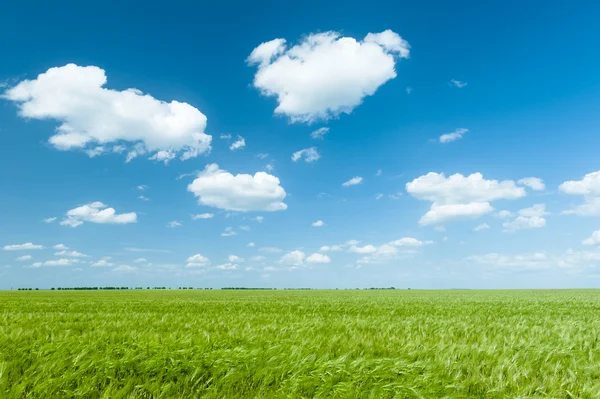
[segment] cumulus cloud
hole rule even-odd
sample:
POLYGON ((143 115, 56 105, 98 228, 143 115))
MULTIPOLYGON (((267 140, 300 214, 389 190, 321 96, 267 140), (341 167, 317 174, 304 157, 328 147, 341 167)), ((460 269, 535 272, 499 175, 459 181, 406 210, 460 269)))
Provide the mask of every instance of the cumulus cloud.
POLYGON ((531 188, 533 190, 537 191, 541 191, 545 190, 545 184, 544 184, 542 179, 534 177, 526 177, 528 178, 519 179, 517 183, 524 186, 531 188))
POLYGON ((209 164, 203 170, 193 182, 189 184, 187 189, 197 197, 199 204, 232 211, 278 211, 287 209, 287 205, 283 201, 286 196, 286 192, 281 186, 278 178, 265 172, 258 172, 254 175, 244 174, 233 175, 219 168, 217 164, 209 164))
POLYGON ((331 262, 331 259, 327 255, 316 253, 312 254, 306 258, 306 262, 311 263, 325 264, 331 262))
POLYGON ((64 258, 62 259, 54 260, 50 260, 43 262, 36 262, 31 265, 31 267, 36 268, 50 266, 50 267, 59 266, 70 266, 74 264, 80 262, 76 259, 68 259, 64 258))
POLYGON ((312 223, 312 227, 320 227, 325 226, 325 224, 322 220, 318 220, 312 223))
POLYGON ((114 266, 114 263, 109 262, 108 259, 102 259, 98 261, 91 264, 92 267, 110 267, 114 266))
POLYGON ((214 217, 214 214, 210 213, 202 213, 204 214, 199 214, 191 215, 192 220, 205 219, 209 219, 214 217))
POLYGON ((425 242, 412 237, 403 237, 403 238, 393 241, 389 243, 390 245, 399 246, 419 247, 424 245, 426 244, 430 244, 433 242, 429 241, 425 241, 425 242))
POLYGON ((231 144, 229 148, 232 151, 243 148, 246 145, 244 137, 238 136, 236 141, 231 144))
POLYGON ((43 249, 43 246, 41 245, 34 244, 30 242, 22 244, 6 245, 2 249, 6 251, 29 250, 34 250, 43 249))
POLYGON ((18 104, 20 115, 25 118, 40 119, 54 119, 60 123, 55 134, 49 138, 49 143, 59 150, 84 150, 95 156, 106 152, 102 146, 115 145, 110 152, 120 152, 124 148, 128 148, 128 161, 143 154, 154 154, 149 158, 165 162, 176 157, 185 160, 210 151, 211 136, 204 133, 207 122, 206 116, 196 108, 186 103, 176 101, 166 102, 157 99, 136 89, 116 90, 105 88, 107 78, 104 70, 95 66, 84 67, 73 64, 63 66, 51 68, 31 80, 25 80, 5 92, 3 97, 18 104))
POLYGON ((236 255, 229 255, 228 257, 228 261, 232 263, 239 263, 244 262, 244 259, 236 255))
POLYGON ((456 218, 467 217, 474 218, 493 211, 490 201, 503 199, 510 200, 520 198, 526 195, 525 189, 516 185, 514 181, 485 180, 480 172, 465 176, 459 173, 447 177, 442 173, 431 172, 426 175, 421 176, 406 184, 406 189, 409 194, 418 199, 432 202, 431 209, 418 221, 422 225, 436 224, 456 218))
POLYGON ((571 181, 566 181, 559 186, 559 190, 564 193, 570 195, 579 195, 584 197, 584 203, 573 208, 565 211, 562 213, 569 214, 573 214, 581 216, 596 216, 600 215, 600 171, 596 171, 585 175, 581 180, 571 181))
POLYGON ((540 228, 546 226, 546 220, 543 216, 548 214, 545 209, 545 204, 536 204, 532 206, 533 207, 521 209, 518 216, 513 220, 504 222, 503 225, 505 232, 513 232, 518 230, 527 229, 540 228))
POLYGON ((373 253, 377 251, 376 247, 372 245, 366 245, 362 247, 360 247, 356 245, 352 245, 348 250, 348 252, 360 254, 368 254, 373 253))
POLYGON ((326 134, 329 133, 330 129, 327 127, 322 127, 312 132, 311 133, 311 137, 314 139, 323 139, 326 134))
POLYGON ((464 135, 465 134, 469 132, 469 130, 464 128, 459 128, 454 131, 450 133, 444 134, 439 137, 439 142, 442 143, 448 143, 461 139, 464 135))
POLYGON ((342 184, 343 187, 349 187, 355 185, 361 184, 363 182, 363 178, 358 176, 356 176, 347 181, 342 184))
POLYGON ((326 252, 341 251, 343 250, 343 246, 339 245, 333 245, 331 246, 321 246, 320 249, 321 252, 326 252))
POLYGON ((81 253, 77 251, 69 251, 64 250, 54 253, 55 256, 59 256, 76 257, 88 257, 88 255, 81 253))
POLYGON ((582 241, 582 244, 585 245, 591 246, 592 245, 596 245, 600 243, 600 230, 597 230, 592 233, 591 237, 588 238, 582 241))
POLYGON ((316 147, 311 147, 294 152, 291 158, 293 162, 296 162, 304 157, 304 161, 308 163, 313 162, 321 158, 319 153, 318 152, 316 147))
POLYGON ((288 253, 282 256, 279 262, 282 264, 290 266, 300 266, 304 263, 305 257, 305 253, 301 251, 297 250, 288 253))
POLYGON ((276 96, 278 103, 274 114, 287 116, 292 122, 302 122, 309 123, 334 117, 342 113, 350 114, 354 108, 361 104, 365 97, 373 95, 381 85, 396 77, 395 63, 401 58, 408 58, 410 45, 396 33, 390 30, 378 33, 370 33, 362 40, 357 40, 351 37, 343 37, 337 32, 327 32, 308 35, 298 44, 288 48, 285 39, 278 38, 261 44, 253 50, 247 60, 248 64, 257 66, 253 84, 264 96, 276 96))
POLYGON ((120 224, 137 223, 137 214, 134 212, 119 214, 117 214, 115 210, 100 202, 94 202, 69 210, 66 215, 66 218, 61 221, 60 224, 72 227, 76 227, 86 222, 102 224, 120 224))
POLYGON ((474 228, 473 227, 473 231, 477 232, 485 230, 490 229, 490 226, 486 223, 484 223, 479 225, 474 228))
POLYGON ((451 85, 458 88, 462 88, 466 86, 467 84, 467 82, 463 82, 458 80, 453 79, 450 81, 450 85, 451 85))
POLYGON ((186 267, 190 268, 197 267, 204 267, 210 264, 210 260, 206 257, 200 254, 196 254, 194 255, 189 257, 186 261, 187 262, 186 267))

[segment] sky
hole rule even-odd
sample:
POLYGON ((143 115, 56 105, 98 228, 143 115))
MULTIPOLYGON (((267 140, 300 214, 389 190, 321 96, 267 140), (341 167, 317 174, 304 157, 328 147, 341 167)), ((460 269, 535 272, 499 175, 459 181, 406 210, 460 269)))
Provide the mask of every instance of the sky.
POLYGON ((15 1, 4 5, 0 34, 4 57, 0 63, 0 207, 0 289, 25 287, 130 286, 370 288, 572 288, 600 286, 600 54, 600 4, 594 2, 491 1, 423 2, 219 2, 149 2, 141 9, 134 1, 91 3, 61 1, 23 5, 15 1))

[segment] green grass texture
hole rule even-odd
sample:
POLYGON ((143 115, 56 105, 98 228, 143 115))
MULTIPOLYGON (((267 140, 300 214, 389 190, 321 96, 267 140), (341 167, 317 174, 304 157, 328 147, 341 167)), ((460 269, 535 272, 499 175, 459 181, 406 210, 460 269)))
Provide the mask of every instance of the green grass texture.
POLYGON ((600 290, 487 291, 347 290, 318 291, 132 290, 128 291, 56 291, 0 292, 0 398, 437 398, 600 398, 600 290))

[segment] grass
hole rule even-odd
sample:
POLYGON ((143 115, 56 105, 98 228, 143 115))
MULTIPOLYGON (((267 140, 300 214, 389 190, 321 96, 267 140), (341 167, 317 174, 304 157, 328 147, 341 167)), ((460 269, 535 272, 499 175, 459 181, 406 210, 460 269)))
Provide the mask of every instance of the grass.
POLYGON ((0 398, 321 398, 600 398, 600 292, 591 290, 535 291, 167 291, 66 291, 0 292, 0 398))

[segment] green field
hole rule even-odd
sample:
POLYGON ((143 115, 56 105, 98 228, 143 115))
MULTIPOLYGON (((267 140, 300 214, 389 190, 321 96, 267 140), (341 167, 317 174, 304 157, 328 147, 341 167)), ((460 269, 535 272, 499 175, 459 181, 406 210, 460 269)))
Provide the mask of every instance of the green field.
POLYGON ((311 398, 315 397, 372 398, 600 398, 600 292, 592 290, 528 291, 249 291, 160 290, 156 291, 58 291, 0 292, 0 398, 199 398, 311 398))

